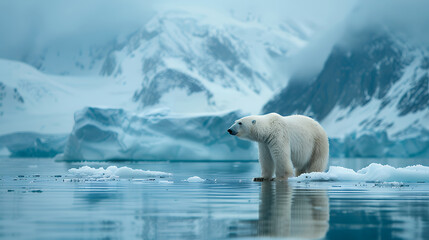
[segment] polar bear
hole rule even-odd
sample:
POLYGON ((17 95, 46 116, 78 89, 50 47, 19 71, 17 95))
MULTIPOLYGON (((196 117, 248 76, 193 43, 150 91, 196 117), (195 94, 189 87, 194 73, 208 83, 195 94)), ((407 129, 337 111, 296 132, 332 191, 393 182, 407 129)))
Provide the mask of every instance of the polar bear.
POLYGON ((308 117, 300 115, 293 115, 284 117, 276 113, 271 113, 264 115, 254 115, 242 118, 238 120, 227 130, 229 134, 234 135, 240 138, 258 142, 259 152, 259 160, 261 167, 262 177, 253 179, 256 181, 271 180, 275 170, 276 179, 281 180, 285 180, 289 177, 293 176, 293 168, 295 168, 295 177, 303 173, 314 172, 323 172, 327 166, 329 154, 329 144, 327 134, 318 122, 308 117))

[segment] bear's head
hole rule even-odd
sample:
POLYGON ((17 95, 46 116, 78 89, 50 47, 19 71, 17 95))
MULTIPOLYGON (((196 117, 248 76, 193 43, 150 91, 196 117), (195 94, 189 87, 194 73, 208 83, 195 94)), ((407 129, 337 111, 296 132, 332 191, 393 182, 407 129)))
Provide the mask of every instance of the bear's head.
POLYGON ((254 141, 256 140, 254 134, 256 125, 257 125, 258 120, 256 116, 248 116, 235 121, 235 123, 226 131, 230 134, 238 137, 244 139, 252 140, 254 141))

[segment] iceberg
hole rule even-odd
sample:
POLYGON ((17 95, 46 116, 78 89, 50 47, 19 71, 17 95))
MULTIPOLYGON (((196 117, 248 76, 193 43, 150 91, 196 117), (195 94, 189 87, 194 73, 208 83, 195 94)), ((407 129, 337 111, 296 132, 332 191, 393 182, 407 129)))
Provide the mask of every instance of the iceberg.
POLYGON ((257 158, 257 149, 255 145, 249 142, 233 138, 225 131, 231 123, 243 115, 238 111, 192 115, 177 115, 171 114, 167 111, 155 111, 138 114, 120 109, 107 109, 88 107, 75 113, 75 122, 72 132, 69 136, 63 154, 57 155, 56 160, 248 160, 257 158))
POLYGON ((303 174, 297 177, 288 178, 292 181, 357 181, 380 182, 429 182, 429 167, 420 165, 409 166, 401 168, 396 168, 389 165, 384 165, 376 163, 372 163, 372 164, 355 172, 354 170, 338 166, 331 166, 327 172, 315 172, 303 174))
POLYGON ((18 132, 0 136, 0 148, 11 157, 53 157, 58 154, 63 152, 67 139, 68 134, 45 134, 29 132, 18 132))

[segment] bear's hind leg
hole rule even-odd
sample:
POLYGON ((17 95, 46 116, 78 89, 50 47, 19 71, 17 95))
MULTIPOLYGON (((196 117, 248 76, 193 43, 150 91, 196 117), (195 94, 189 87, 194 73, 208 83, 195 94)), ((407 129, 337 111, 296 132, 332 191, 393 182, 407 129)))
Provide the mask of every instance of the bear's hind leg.
POLYGON ((303 169, 295 169, 295 177, 297 177, 306 172, 305 171, 304 169, 303 169))
POLYGON ((311 162, 307 168, 302 173, 320 172, 324 172, 326 168, 327 163, 327 159, 322 159, 318 158, 316 159, 312 159, 311 162))
POLYGON ((329 155, 329 147, 328 143, 325 143, 325 141, 320 141, 318 142, 316 141, 317 144, 315 146, 311 157, 309 162, 307 166, 303 171, 302 173, 319 172, 324 172, 327 166, 329 155))

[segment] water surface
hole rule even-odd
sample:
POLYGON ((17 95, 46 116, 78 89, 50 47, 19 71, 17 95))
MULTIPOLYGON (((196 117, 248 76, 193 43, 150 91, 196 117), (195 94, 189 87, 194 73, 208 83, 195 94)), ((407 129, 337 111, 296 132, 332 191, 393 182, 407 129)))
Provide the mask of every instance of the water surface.
MULTIPOLYGON (((333 182, 251 182, 252 177, 258 176, 259 166, 257 162, 56 162, 51 159, 35 159, 1 158, 0 163, 0 238, 5 239, 214 239, 237 238, 253 239, 278 237, 284 238, 361 239, 426 239, 429 234, 429 183, 415 183, 333 182), (69 174, 67 169, 80 167, 84 165, 95 167, 126 166, 136 169, 170 172, 173 176, 168 178, 120 179, 102 180, 76 177, 69 174), (207 180, 199 184, 184 181, 194 175, 207 180)), ((425 164, 425 160, 389 159, 333 159, 329 164, 358 170, 375 162, 401 167, 417 164, 425 164)))

